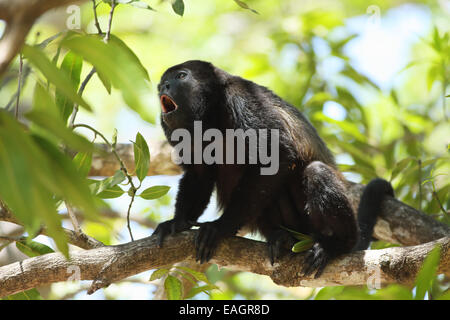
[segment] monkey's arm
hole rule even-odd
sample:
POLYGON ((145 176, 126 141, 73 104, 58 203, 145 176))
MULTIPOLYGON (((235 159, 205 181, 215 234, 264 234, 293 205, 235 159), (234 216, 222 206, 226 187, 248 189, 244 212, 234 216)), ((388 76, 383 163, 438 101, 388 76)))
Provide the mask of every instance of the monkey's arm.
POLYGON ((271 201, 283 182, 284 174, 272 175, 260 175, 259 171, 255 172, 254 168, 249 168, 242 176, 239 183, 233 192, 230 200, 225 205, 224 211, 221 217, 214 221, 201 224, 200 228, 195 240, 196 250, 196 260, 201 263, 206 262, 211 258, 219 242, 225 238, 236 234, 239 229, 245 225, 253 225, 267 205, 271 201))
POLYGON ((159 224, 153 233, 153 234, 157 235, 158 245, 161 246, 166 235, 173 234, 190 229, 192 225, 204 211, 208 204, 212 193, 215 181, 213 172, 210 170, 196 170, 192 167, 187 169, 183 175, 179 183, 179 187, 176 199, 175 212, 174 218, 159 224))

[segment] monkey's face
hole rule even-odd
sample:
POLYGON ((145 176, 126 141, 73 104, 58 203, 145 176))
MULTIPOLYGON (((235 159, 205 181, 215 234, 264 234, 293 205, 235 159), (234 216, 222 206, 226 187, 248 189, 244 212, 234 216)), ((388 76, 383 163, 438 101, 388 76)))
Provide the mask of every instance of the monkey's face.
POLYGON ((162 114, 161 115, 162 120, 170 129, 184 128, 191 122, 194 120, 192 106, 193 79, 191 70, 181 68, 180 69, 170 70, 170 69, 164 74, 158 87, 162 114))
POLYGON ((211 104, 214 104, 212 91, 218 81, 212 65, 206 62, 200 61, 187 61, 187 62, 171 67, 164 73, 158 86, 161 108, 161 119, 167 127, 173 130, 179 128, 184 128, 189 129, 193 128, 194 121, 199 120, 205 120, 205 112, 212 111, 211 104))

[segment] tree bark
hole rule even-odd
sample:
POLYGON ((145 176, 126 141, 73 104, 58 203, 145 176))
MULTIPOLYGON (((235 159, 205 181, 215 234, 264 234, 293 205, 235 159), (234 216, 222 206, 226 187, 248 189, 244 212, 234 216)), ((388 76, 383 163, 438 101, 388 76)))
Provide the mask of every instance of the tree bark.
MULTIPOLYGON (((437 272, 450 276, 450 236, 421 245, 408 247, 397 247, 380 250, 367 250, 345 255, 329 264, 320 278, 304 277, 300 272, 303 260, 303 254, 289 254, 272 266, 267 256, 266 244, 262 242, 236 237, 223 240, 211 262, 220 266, 269 276, 275 283, 285 286, 301 286, 316 287, 342 285, 364 285, 375 279, 381 284, 396 283, 408 285, 412 284, 427 254, 437 245, 441 245, 441 258, 437 272)), ((182 261, 194 262, 194 236, 196 231, 187 231, 167 238, 162 249, 157 246, 155 238, 149 237, 124 244, 113 246, 107 246, 89 250, 72 252, 69 261, 60 253, 51 253, 0 267, 0 297, 56 282, 65 281, 78 274, 75 280, 94 280, 87 293, 91 293, 112 283, 147 270, 169 265, 182 261)))
POLYGON ((0 40, 0 77, 4 73, 11 62, 21 49, 27 35, 37 18, 47 11, 62 6, 68 5, 74 3, 81 3, 88 0, 0 0, 0 19, 5 21, 6 23, 5 29, 2 37, 0 40))

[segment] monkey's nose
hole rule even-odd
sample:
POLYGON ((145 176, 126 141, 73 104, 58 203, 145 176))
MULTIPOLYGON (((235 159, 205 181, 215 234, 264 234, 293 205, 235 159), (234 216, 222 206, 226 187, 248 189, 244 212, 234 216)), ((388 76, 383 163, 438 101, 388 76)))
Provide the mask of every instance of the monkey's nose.
POLYGON ((169 90, 170 89, 170 85, 168 81, 165 81, 163 85, 166 90, 169 90))

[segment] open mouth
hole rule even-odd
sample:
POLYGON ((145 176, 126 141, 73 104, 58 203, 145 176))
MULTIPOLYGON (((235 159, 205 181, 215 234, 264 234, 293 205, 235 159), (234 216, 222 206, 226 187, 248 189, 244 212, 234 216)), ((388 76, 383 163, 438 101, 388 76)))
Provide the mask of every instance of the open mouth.
POLYGON ((162 112, 165 113, 169 113, 175 111, 178 107, 176 103, 168 96, 166 95, 162 95, 160 99, 161 103, 162 112))

